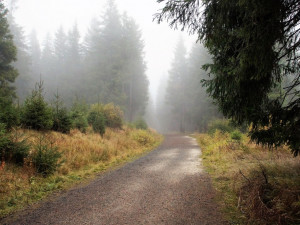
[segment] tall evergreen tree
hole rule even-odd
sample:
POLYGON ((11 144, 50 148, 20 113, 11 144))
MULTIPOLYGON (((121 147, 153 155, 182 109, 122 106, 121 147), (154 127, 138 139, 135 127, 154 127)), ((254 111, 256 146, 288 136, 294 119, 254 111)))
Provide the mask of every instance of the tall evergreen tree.
POLYGON ((80 41, 80 35, 77 24, 76 22, 68 33, 66 41, 66 46, 65 73, 61 82, 63 82, 62 86, 64 87, 68 87, 67 89, 65 88, 61 91, 64 96, 64 98, 67 102, 71 103, 74 95, 79 91, 83 81, 81 76, 83 71, 82 66, 82 47, 80 41), (68 85, 72 82, 72 86, 68 85))
POLYGON ((219 1, 215 0, 206 0, 202 1, 194 0, 186 1, 158 0, 158 2, 166 2, 166 5, 158 16, 158 21, 165 19, 169 20, 171 25, 177 27, 179 24, 197 34, 209 50, 213 57, 213 63, 206 66, 214 77, 206 82, 209 93, 217 102, 225 116, 229 117, 240 124, 244 122, 251 124, 252 129, 251 134, 252 140, 270 146, 278 146, 282 144, 287 144, 296 156, 300 151, 300 66, 299 62, 300 40, 300 21, 299 12, 300 4, 299 0, 232 1, 228 0, 219 1), (283 88, 284 91, 276 97, 270 95, 274 89, 284 78, 290 76, 294 79, 283 88), (202 14, 199 9, 203 10, 202 14))
POLYGON ((186 103, 187 95, 185 75, 187 74, 186 50, 181 37, 177 45, 175 50, 175 54, 169 74, 169 79, 167 88, 166 99, 167 103, 172 107, 172 110, 177 119, 179 123, 179 129, 181 132, 185 132, 186 109, 186 103))
POLYGON ((145 108, 147 104, 148 98, 148 79, 145 73, 146 66, 144 61, 143 54, 144 45, 141 37, 141 33, 137 25, 133 19, 129 18, 125 15, 123 18, 123 52, 122 56, 124 62, 122 71, 123 75, 123 85, 125 93, 127 97, 125 108, 125 114, 126 118, 130 121, 142 116, 145 112, 145 108))
POLYGON ((25 35, 23 30, 21 26, 18 25, 15 21, 14 15, 17 9, 17 0, 10 0, 9 3, 9 12, 7 16, 11 34, 13 35, 13 40, 15 45, 17 49, 17 59, 14 63, 13 61, 13 66, 18 70, 19 74, 15 82, 16 89, 17 91, 17 95, 20 100, 24 102, 26 95, 30 94, 31 89, 30 85, 32 82, 32 78, 30 72, 30 57, 28 53, 28 48, 25 35))
MULTIPOLYGON (((40 80, 41 70, 41 50, 39 41, 35 30, 32 30, 29 36, 29 53, 31 60, 31 68, 30 70, 32 74, 32 78, 34 83, 38 82, 39 78, 40 80)), ((31 86, 34 87, 34 86, 33 82, 31 86)))
POLYGON ((100 48, 101 56, 99 63, 101 74, 99 74, 99 79, 103 85, 99 87, 100 89, 100 99, 105 103, 113 102, 118 105, 124 108, 124 102, 126 98, 122 86, 122 34, 122 30, 121 17, 118 11, 114 0, 108 0, 107 3, 106 10, 102 17, 100 35, 100 48))
POLYGON ((41 78, 44 82, 45 97, 48 98, 53 96, 52 93, 48 93, 52 90, 57 90, 57 84, 58 82, 57 77, 53 72, 55 69, 55 60, 51 34, 50 36, 49 32, 46 36, 44 43, 42 52, 41 57, 41 78))
MULTIPOLYGON (((68 83, 66 81, 67 66, 66 62, 67 60, 67 53, 68 49, 67 46, 67 36, 62 26, 60 26, 55 34, 54 38, 53 49, 54 62, 55 66, 51 75, 54 79, 54 81, 53 85, 54 90, 58 88, 61 90, 64 83, 68 83)), ((64 96, 63 92, 62 95, 64 96)))
POLYGON ((222 117, 217 107, 213 102, 206 92, 206 87, 202 87, 200 84, 202 79, 208 79, 208 75, 206 71, 202 69, 202 66, 206 64, 211 62, 211 57, 208 53, 206 48, 198 43, 194 45, 188 58, 188 73, 185 77, 187 88, 187 100, 186 98, 187 106, 187 125, 191 131, 192 130, 204 131, 207 127, 209 121, 216 118, 222 117))
POLYGON ((2 1, 0 1, 0 50, 1 54, 0 67, 0 123, 5 123, 7 124, 11 122, 7 119, 11 117, 12 106, 11 105, 13 100, 15 96, 15 89, 12 85, 14 82, 18 74, 17 70, 13 66, 12 64, 16 59, 17 50, 13 42, 13 37, 10 32, 8 22, 6 17, 8 12, 4 5, 2 1))

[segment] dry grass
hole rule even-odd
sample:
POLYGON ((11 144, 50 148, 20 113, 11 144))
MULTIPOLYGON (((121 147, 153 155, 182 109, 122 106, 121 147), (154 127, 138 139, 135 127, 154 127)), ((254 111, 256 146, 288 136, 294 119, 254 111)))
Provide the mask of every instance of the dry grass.
POLYGON ((7 163, 0 168, 0 217, 4 216, 11 212, 46 196, 50 193, 58 189, 67 188, 84 179, 92 177, 99 172, 111 167, 132 159, 158 146, 162 140, 162 137, 153 131, 149 131, 126 128, 122 130, 107 129, 103 138, 98 134, 93 133, 89 128, 86 135, 77 130, 72 130, 69 135, 53 132, 49 132, 42 134, 36 131, 26 130, 18 130, 31 144, 31 151, 34 151, 34 147, 38 142, 41 135, 43 135, 45 140, 51 144, 58 146, 59 150, 63 153, 61 166, 56 173, 49 177, 44 178, 36 174, 36 173, 29 159, 22 168, 7 163))
POLYGON ((284 147, 271 150, 254 144, 249 142, 249 138, 244 135, 241 143, 232 141, 229 134, 223 134, 217 131, 213 136, 205 134, 196 134, 196 137, 203 151, 203 163, 207 170, 213 178, 213 184, 219 194, 218 197, 224 211, 226 217, 231 224, 300 224, 300 158, 294 158, 288 149, 284 147))

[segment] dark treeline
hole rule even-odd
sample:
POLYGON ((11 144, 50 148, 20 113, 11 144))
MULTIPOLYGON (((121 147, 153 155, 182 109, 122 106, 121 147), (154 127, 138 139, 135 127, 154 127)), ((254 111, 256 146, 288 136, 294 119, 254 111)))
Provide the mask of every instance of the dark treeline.
POLYGON ((171 67, 167 76, 162 77, 157 98, 157 113, 159 121, 161 121, 160 126, 157 128, 163 132, 174 131, 186 132, 187 131, 202 131, 206 130, 208 124, 211 120, 222 117, 217 108, 213 103, 206 93, 206 88, 201 86, 201 79, 209 79, 206 71, 202 70, 202 65, 210 62, 211 58, 206 49, 201 44, 196 43, 188 55, 182 39, 180 39, 175 50, 174 56, 171 67))
POLYGON ((9 12, 7 17, 14 42, 17 48, 17 61, 12 64, 20 72, 15 83, 18 98, 20 103, 23 103, 26 98, 30 93, 36 83, 42 80, 44 84, 45 94, 46 99, 50 100, 54 98, 54 94, 58 92, 67 106, 71 106, 76 98, 80 98, 91 104, 99 102, 105 104, 112 102, 120 107, 124 112, 125 120, 132 121, 143 116, 148 98, 148 81, 145 72, 146 67, 145 65, 143 51, 144 46, 140 31, 138 26, 134 20, 126 15, 120 15, 114 1, 107 1, 107 6, 100 18, 94 18, 91 22, 86 34, 82 37, 79 31, 76 22, 72 28, 66 31, 60 26, 53 35, 49 33, 41 45, 34 30, 26 37, 21 27, 15 22, 14 15, 16 8, 16 1, 12 0, 9 6, 9 12))

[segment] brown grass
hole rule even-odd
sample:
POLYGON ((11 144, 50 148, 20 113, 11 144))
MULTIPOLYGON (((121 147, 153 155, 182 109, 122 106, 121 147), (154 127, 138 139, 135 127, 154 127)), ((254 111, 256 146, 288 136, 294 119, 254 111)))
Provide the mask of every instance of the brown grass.
POLYGON ((72 130, 69 135, 53 132, 42 133, 30 130, 19 130, 23 137, 26 138, 31 145, 31 152, 34 152, 34 146, 38 144, 41 134, 48 143, 57 146, 62 154, 62 164, 56 173, 49 177, 45 178, 38 175, 29 159, 27 159, 24 166, 20 167, 7 163, 0 168, 0 217, 4 216, 11 212, 46 196, 50 193, 58 189, 67 188, 84 179, 92 177, 99 172, 111 167, 132 159, 156 147, 162 141, 162 137, 155 132, 151 131, 131 129, 126 127, 122 130, 107 129, 103 139, 99 134, 95 134, 90 127, 85 135, 77 130, 72 130))
POLYGON ((294 158, 290 151, 285 147, 271 150, 254 144, 249 142, 249 138, 243 135, 243 140, 239 143, 231 140, 229 134, 223 134, 217 131, 213 136, 205 134, 196 134, 197 139, 203 151, 203 162, 207 170, 212 177, 214 186, 219 193, 218 197, 220 203, 223 207, 226 218, 233 224, 300 224, 300 158, 294 158))

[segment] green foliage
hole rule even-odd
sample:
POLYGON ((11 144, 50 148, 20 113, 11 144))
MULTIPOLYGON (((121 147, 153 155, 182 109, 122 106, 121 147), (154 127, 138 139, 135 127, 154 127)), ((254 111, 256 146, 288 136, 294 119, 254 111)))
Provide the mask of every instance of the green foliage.
POLYGON ((146 122, 143 118, 139 118, 141 119, 136 120, 133 124, 135 128, 145 130, 149 129, 148 128, 148 126, 146 122))
POLYGON ((103 111, 106 123, 106 126, 113 128, 121 128, 123 123, 122 121, 123 115, 123 113, 121 109, 117 106, 112 103, 110 103, 103 106, 103 111))
POLYGON ((231 139, 235 141, 240 142, 242 138, 242 133, 240 131, 236 130, 234 130, 234 131, 230 133, 230 135, 231 139))
POLYGON ((59 161, 62 155, 58 150, 59 149, 51 144, 45 144, 45 140, 43 139, 46 137, 40 137, 39 139, 39 143, 35 146, 35 150, 32 155, 32 161, 36 169, 37 173, 41 174, 42 176, 46 177, 54 173, 58 168, 61 164, 59 161))
POLYGON ((61 100, 60 101, 60 97, 57 93, 55 96, 55 98, 53 112, 53 125, 52 130, 64 133, 69 133, 72 126, 71 116, 70 115, 65 107, 63 107, 63 104, 61 100))
POLYGON ((7 149, 7 148, 10 144, 11 143, 9 137, 6 132, 5 125, 1 123, 0 124, 0 160, 5 159, 5 157, 4 159, 7 149))
POLYGON ((16 48, 13 42, 13 36, 11 35, 7 19, 7 14, 8 12, 4 5, 4 4, 1 0, 0 5, 0 50, 1 54, 0 67, 0 123, 4 123, 9 130, 15 123, 16 116, 14 108, 12 104, 13 100, 15 96, 15 89, 12 85, 14 82, 18 74, 17 70, 13 68, 12 64, 16 59, 16 52, 17 54, 16 48))
POLYGON ((237 1, 225 0, 221 1, 211 0, 200 1, 196 0, 184 1, 158 0, 167 3, 157 18, 160 23, 164 18, 170 21, 170 25, 176 27, 180 24, 184 28, 188 28, 191 33, 197 33, 213 57, 213 62, 204 66, 212 77, 203 81, 209 93, 216 101, 224 115, 241 124, 245 122, 252 125, 251 138, 261 144, 278 147, 283 144, 287 144, 296 156, 300 150, 300 97, 299 80, 300 66, 299 61, 300 39, 300 32, 298 28, 300 21, 298 14, 299 0, 271 0, 237 1), (282 89, 282 93, 270 95, 278 84, 282 84, 283 78, 290 78, 288 83, 282 89))
POLYGON ((53 113, 53 125, 52 130, 64 133, 69 133, 72 126, 72 122, 71 117, 68 112, 66 108, 62 108, 57 111, 53 113))
POLYGON ((0 69, 0 105, 2 106, 3 102, 7 102, 11 103, 12 99, 15 97, 15 93, 14 89, 11 85, 15 80, 18 74, 18 72, 12 67, 12 62, 16 60, 16 52, 17 54, 16 48, 13 42, 13 37, 10 32, 8 22, 6 17, 7 17, 8 10, 5 7, 3 2, 1 0, 0 5, 0 50, 1 54, 0 69))
POLYGON ((35 88, 32 92, 31 96, 28 97, 25 101, 22 114, 21 120, 23 125, 27 127, 27 128, 39 130, 47 130, 51 129, 53 124, 52 115, 52 111, 48 104, 44 99, 43 94, 43 82, 38 82, 40 83, 37 83, 35 88))
POLYGON ((29 154, 29 146, 26 141, 27 140, 19 140, 19 137, 17 133, 14 137, 6 132, 4 124, 0 124, 0 161, 5 160, 3 161, 8 161, 16 164, 17 165, 22 165, 24 164, 24 160, 29 154))
POLYGON ((19 108, 16 108, 11 102, 7 101, 0 101, 0 123, 2 123, 6 125, 6 129, 10 130, 13 127, 19 125, 20 119, 20 112, 19 108))
POLYGON ((85 133, 88 126, 87 113, 88 109, 86 104, 82 102, 80 102, 77 98, 73 105, 71 109, 71 113, 72 127, 75 128, 79 129, 81 132, 85 133))
POLYGON ((102 136, 104 135, 105 131, 106 124, 106 120, 103 108, 103 105, 102 105, 98 103, 91 106, 91 109, 88 116, 88 122, 91 126, 92 125, 93 130, 98 133, 102 136))
POLYGON ((208 133, 212 135, 213 134, 218 130, 222 132, 223 133, 229 133, 233 132, 235 128, 231 125, 229 120, 221 119, 223 120, 219 119, 221 120, 215 120, 210 122, 208 126, 208 133))
POLYGON ((95 115, 94 122, 93 120, 92 125, 94 132, 100 133, 101 136, 103 136, 105 132, 105 117, 103 113, 98 113, 95 115))

